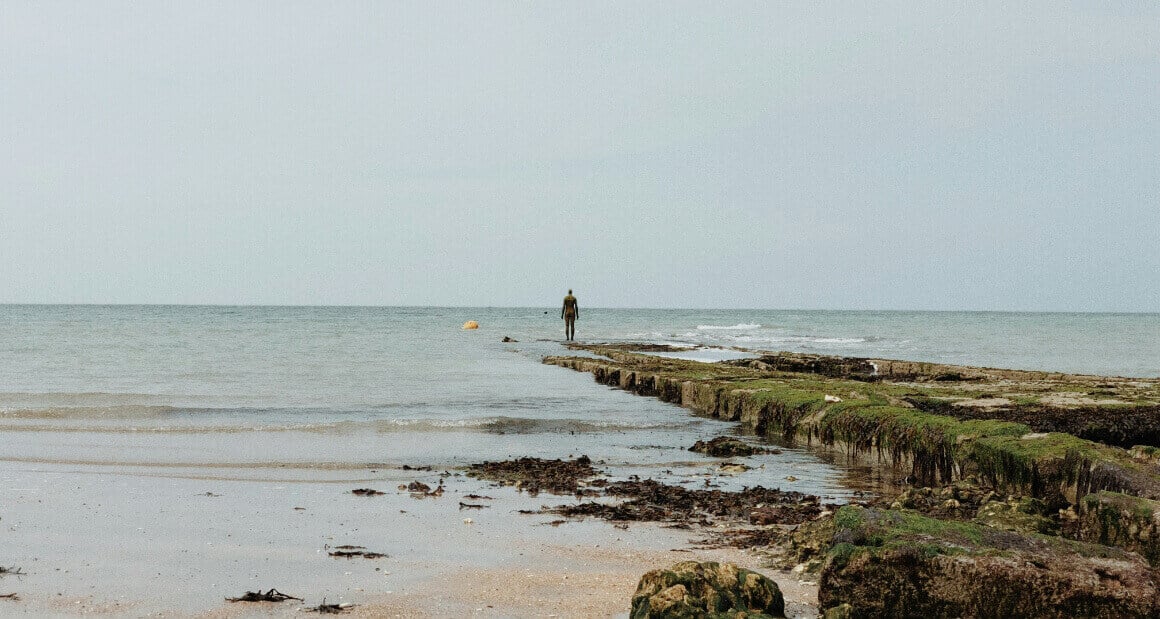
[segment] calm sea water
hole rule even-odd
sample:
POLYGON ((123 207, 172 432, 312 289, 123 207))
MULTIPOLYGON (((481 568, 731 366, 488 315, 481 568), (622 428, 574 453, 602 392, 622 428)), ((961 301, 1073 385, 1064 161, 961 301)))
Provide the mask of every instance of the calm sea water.
MULTIPOLYGON (((187 466, 220 462, 311 471, 315 474, 378 463, 447 466, 514 456, 562 457, 584 453, 615 466, 694 476, 707 464, 685 450, 695 440, 730 431, 729 425, 693 417, 678 407, 594 385, 588 376, 539 363, 544 355, 562 353, 562 322, 557 308, 382 308, 123 306, 0 306, 0 431, 8 434, 0 458, 35 458, 102 465, 187 466), (479 321, 479 331, 461 330, 465 320, 479 321)), ((720 348, 788 350, 992 366, 1151 377, 1160 376, 1160 315, 582 309, 577 331, 580 340, 670 342, 720 348)), ((800 479, 798 489, 840 496, 839 474, 803 452, 789 450, 767 463, 800 479)), ((712 358, 731 354, 713 349, 696 353, 712 358)), ((752 485, 762 480, 742 477, 738 482, 752 485)))

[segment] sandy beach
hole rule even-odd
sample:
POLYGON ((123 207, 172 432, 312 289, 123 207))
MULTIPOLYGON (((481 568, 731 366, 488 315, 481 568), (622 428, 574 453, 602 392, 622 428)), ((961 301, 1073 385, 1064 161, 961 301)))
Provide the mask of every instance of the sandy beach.
MULTIPOLYGON (((0 594, 18 592, 19 600, 0 600, 2 614, 201 617, 288 616, 323 602, 355 604, 354 616, 495 616, 585 617, 626 615, 635 583, 644 572, 687 559, 726 561, 759 570, 761 558, 733 549, 705 550, 690 543, 691 532, 635 523, 623 529, 595 519, 552 524, 554 517, 517 512, 570 501, 548 495, 534 497, 455 473, 387 468, 325 472, 328 480, 319 482, 313 469, 268 463, 266 478, 254 478, 253 469, 235 470, 211 462, 203 466, 147 466, 115 462, 7 461, 1 478, 4 561, 26 573, 0 579, 0 594), (306 600, 279 603, 228 603, 225 598, 269 587, 306 600), (328 550, 348 544, 389 555, 378 559, 330 557, 328 550), (442 478, 446 489, 442 497, 428 497, 397 489, 417 480, 435 487, 442 478), (355 496, 350 490, 365 487, 381 490, 382 496, 355 496), (460 501, 488 507, 462 509, 460 501), (467 494, 488 496, 492 499, 463 499, 467 494)), ((791 616, 811 616, 817 590, 771 573, 784 588, 791 616)))

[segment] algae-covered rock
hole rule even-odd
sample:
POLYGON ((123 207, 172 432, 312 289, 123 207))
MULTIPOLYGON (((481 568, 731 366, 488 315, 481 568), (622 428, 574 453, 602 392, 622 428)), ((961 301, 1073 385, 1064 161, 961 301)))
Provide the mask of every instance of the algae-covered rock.
POLYGON ((632 599, 631 619, 686 618, 734 618, 759 619, 769 617, 784 617, 784 600, 777 584, 763 575, 726 563, 688 561, 677 564, 668 569, 654 570, 643 575, 632 599))
POLYGON ((792 569, 797 572, 815 573, 819 571, 826 554, 832 546, 835 527, 832 515, 827 515, 801 524, 794 530, 784 535, 773 549, 773 565, 779 569, 792 569))
POLYGON ((819 602, 823 610, 849 604, 849 617, 911 616, 943 617, 1156 617, 1157 587, 1147 563, 1140 556, 1114 548, 1044 536, 1005 531, 973 523, 934 520, 915 513, 847 506, 835 513, 835 544, 828 554, 820 579, 819 602))
POLYGON ((702 453, 714 457, 728 458, 735 457, 744 457, 765 452, 761 449, 734 437, 720 436, 708 441, 697 441, 688 451, 702 453))
POLYGON ((1004 530, 1053 535, 1059 534, 1058 518, 1051 518, 1053 511, 1044 501, 1031 497, 1006 495, 1001 497, 991 488, 978 485, 976 480, 969 478, 941 487, 923 487, 909 488, 892 500, 880 502, 881 506, 896 510, 913 510, 925 516, 943 520, 972 521, 995 528, 1004 530))
POLYGON ((919 487, 909 488, 888 503, 894 509, 911 509, 928 516, 944 519, 966 520, 974 517, 981 505, 994 496, 994 492, 989 488, 979 486, 974 478, 957 481, 942 487, 919 487))
POLYGON ((757 359, 744 359, 724 362, 731 365, 771 371, 807 373, 836 378, 848 378, 858 380, 873 380, 877 374, 875 364, 868 359, 786 352, 781 352, 774 354, 765 355, 757 359))
POLYGON ((823 617, 823 619, 850 619, 855 616, 853 608, 850 604, 844 603, 837 606, 825 610, 823 617))
POLYGON ((1136 459, 1153 465, 1160 464, 1160 447, 1148 445, 1135 445, 1129 451, 1129 455, 1136 459))
POLYGON ((1086 496, 1079 504, 1079 525, 1078 538, 1085 541, 1122 547, 1140 553, 1154 566, 1160 567, 1160 502, 1112 492, 1101 492, 1086 496))
POLYGON ((1038 533, 1051 535, 1058 534, 1059 526, 1057 522, 1046 515, 1048 511, 1047 506, 1040 500, 1027 497, 1011 497, 1003 501, 996 500, 986 503, 980 507, 974 520, 975 522, 998 529, 1028 533, 1038 533))

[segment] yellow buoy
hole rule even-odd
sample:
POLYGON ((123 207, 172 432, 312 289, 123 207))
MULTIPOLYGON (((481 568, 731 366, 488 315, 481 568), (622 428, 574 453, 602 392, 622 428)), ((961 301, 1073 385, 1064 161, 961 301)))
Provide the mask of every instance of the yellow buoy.
POLYGON ((472 330, 480 328, 478 322, 473 320, 468 320, 470 321, 465 322, 462 328, 465 330, 472 330))

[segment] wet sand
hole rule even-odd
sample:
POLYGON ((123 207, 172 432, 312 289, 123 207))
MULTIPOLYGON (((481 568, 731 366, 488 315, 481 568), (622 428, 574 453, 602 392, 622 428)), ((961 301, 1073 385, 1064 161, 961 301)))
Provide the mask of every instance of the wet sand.
POLYGON ((638 578, 646 571, 688 559, 728 561, 767 573, 781 584, 792 616, 813 616, 817 589, 761 567, 761 558, 741 551, 696 549, 690 541, 698 532, 664 529, 655 524, 635 523, 623 530, 600 520, 572 520, 552 527, 553 515, 519 515, 524 510, 575 501, 548 495, 534 497, 461 475, 387 467, 317 467, 258 460, 242 468, 215 461, 212 440, 199 463, 179 462, 152 465, 78 453, 72 458, 15 456, 84 450, 75 433, 56 445, 52 433, 15 433, 13 438, 36 438, 36 445, 8 445, 0 474, 0 564, 21 568, 26 575, 0 578, 0 594, 19 593, 20 600, 0 600, 0 614, 213 617, 292 615, 323 602, 356 604, 351 616, 551 616, 566 617, 625 616, 638 578), (306 600, 278 603, 228 603, 224 598, 271 587, 306 600), (326 553, 338 545, 355 545, 389 555, 382 559, 334 558, 326 553), (397 487, 418 480, 435 488, 442 478, 447 489, 442 497, 418 497, 397 487), (370 486, 386 494, 356 497, 350 490, 370 486), (460 509, 460 502, 490 505, 483 509, 460 509), (466 499, 467 494, 487 495, 493 499, 466 499))

